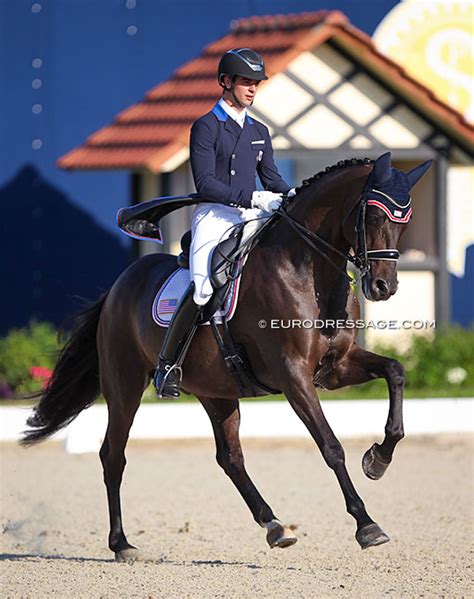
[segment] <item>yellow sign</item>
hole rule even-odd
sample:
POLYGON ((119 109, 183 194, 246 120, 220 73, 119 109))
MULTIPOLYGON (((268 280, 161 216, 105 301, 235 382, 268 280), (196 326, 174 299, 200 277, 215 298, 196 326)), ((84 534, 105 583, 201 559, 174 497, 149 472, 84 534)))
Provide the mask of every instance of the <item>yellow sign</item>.
POLYGON ((443 0, 404 0, 387 15, 374 33, 373 40, 379 50, 403 66, 410 75, 434 91, 438 97, 464 115, 467 121, 474 122, 474 31, 473 27, 474 13, 474 5, 472 1, 443 0))

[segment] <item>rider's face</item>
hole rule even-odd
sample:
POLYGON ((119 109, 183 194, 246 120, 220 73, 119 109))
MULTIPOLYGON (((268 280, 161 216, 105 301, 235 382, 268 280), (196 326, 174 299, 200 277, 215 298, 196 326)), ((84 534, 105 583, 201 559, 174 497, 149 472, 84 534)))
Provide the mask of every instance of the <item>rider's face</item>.
MULTIPOLYGON (((240 106, 239 108, 252 106, 260 81, 251 80, 237 75, 234 80, 233 89, 233 93, 240 106)), ((232 82, 230 77, 225 76, 224 81, 227 91, 231 86, 232 82)), ((229 97, 229 92, 226 92, 229 97)))

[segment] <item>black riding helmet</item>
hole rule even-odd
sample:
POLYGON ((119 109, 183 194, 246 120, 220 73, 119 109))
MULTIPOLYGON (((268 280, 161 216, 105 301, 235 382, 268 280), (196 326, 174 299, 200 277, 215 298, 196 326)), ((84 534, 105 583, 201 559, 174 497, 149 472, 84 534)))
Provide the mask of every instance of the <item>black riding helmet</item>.
POLYGON ((238 48, 227 51, 222 57, 218 66, 218 82, 223 88, 223 76, 227 75, 232 78, 239 76, 258 81, 269 79, 265 73, 265 67, 263 59, 258 53, 248 48, 238 48))

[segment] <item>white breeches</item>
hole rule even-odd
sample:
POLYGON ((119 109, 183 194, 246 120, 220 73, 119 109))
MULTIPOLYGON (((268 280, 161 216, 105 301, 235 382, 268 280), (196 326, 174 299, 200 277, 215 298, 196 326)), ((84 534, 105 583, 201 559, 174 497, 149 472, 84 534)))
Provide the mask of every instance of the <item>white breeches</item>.
POLYGON ((239 223, 246 222, 241 241, 241 244, 266 221, 270 214, 258 209, 249 209, 233 207, 224 204, 204 203, 196 206, 192 219, 192 240, 190 250, 190 275, 195 284, 195 289, 193 298, 196 304, 203 305, 209 301, 214 291, 209 276, 211 255, 213 250, 219 242, 229 237, 232 231, 231 227, 239 223), (247 222, 261 216, 266 217, 255 221, 247 222))

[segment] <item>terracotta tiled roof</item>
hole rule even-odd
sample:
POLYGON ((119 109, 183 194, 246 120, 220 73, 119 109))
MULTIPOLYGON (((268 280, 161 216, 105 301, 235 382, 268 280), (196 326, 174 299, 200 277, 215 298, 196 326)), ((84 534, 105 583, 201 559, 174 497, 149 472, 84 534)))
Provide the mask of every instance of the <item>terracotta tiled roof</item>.
POLYGON ((59 159, 58 166, 68 169, 124 169, 145 168, 158 172, 166 161, 187 147, 190 127, 194 120, 212 108, 220 94, 216 79, 216 68, 219 57, 228 49, 234 47, 251 47, 264 55, 269 76, 282 71, 300 53, 317 47, 329 39, 373 73, 410 105, 417 109, 468 152, 472 152, 474 130, 459 113, 449 107, 434 96, 433 92, 409 76, 403 68, 378 52, 369 36, 351 25, 347 18, 339 11, 320 11, 309 13, 252 17, 232 22, 229 34, 205 47, 201 56, 188 62, 176 71, 171 79, 153 88, 142 101, 121 112, 112 123, 90 136, 84 144, 59 159))

